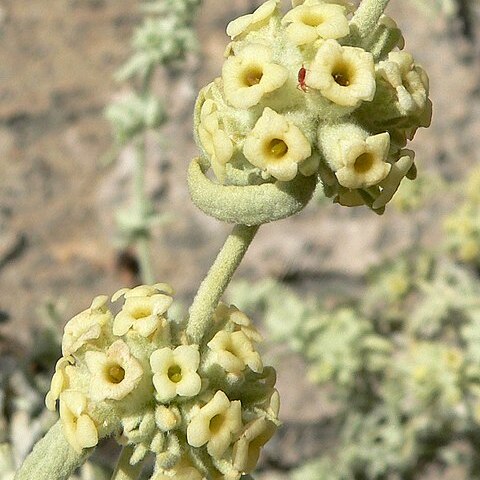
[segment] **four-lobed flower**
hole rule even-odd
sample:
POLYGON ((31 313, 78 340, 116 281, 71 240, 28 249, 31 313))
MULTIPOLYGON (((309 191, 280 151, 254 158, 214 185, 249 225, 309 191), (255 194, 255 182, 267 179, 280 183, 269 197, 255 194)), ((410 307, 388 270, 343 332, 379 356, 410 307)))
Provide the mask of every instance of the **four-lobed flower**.
POLYGON ((99 440, 97 428, 88 411, 88 400, 86 396, 80 392, 68 390, 60 394, 60 416, 66 437, 71 445, 77 452, 81 452, 85 448, 90 448, 96 446, 99 440))
POLYGON ((367 132, 356 126, 343 124, 335 126, 329 126, 322 129, 319 134, 323 148, 322 152, 326 161, 334 173, 340 185, 348 189, 367 188, 378 184, 387 177, 391 169, 391 164, 387 162, 390 144, 389 134, 385 132, 370 137, 367 132))
POLYGON ((335 104, 344 107, 356 107, 363 101, 371 101, 374 97, 376 88, 374 63, 372 54, 358 47, 342 46, 335 40, 326 40, 319 48, 314 59, 307 72, 306 83, 309 87, 320 91, 323 96, 335 104))
POLYGON ((100 401, 106 399, 111 399, 118 400, 122 399, 134 390, 141 380, 143 373, 143 369, 139 362, 131 353, 127 344, 121 340, 118 340, 109 346, 105 353, 101 351, 87 351, 85 354, 85 360, 87 367, 91 374, 91 380, 89 394, 90 398, 94 401, 100 401))
POLYGON ((222 69, 222 76, 226 100, 234 107, 246 109, 258 104, 263 96, 276 90, 284 85, 289 75, 288 71, 285 67, 274 62, 272 51, 269 47, 261 44, 251 44, 243 48, 237 55, 228 57, 225 62, 222 69))
POLYGON ((182 345, 177 347, 173 350, 168 347, 154 351, 149 359, 153 374, 153 383, 155 387, 158 400, 162 402, 168 402, 177 396, 190 397, 197 395, 201 388, 201 379, 197 372, 200 361, 200 355, 197 346, 191 345, 182 345))
POLYGON ((231 444, 234 437, 240 430, 242 426, 241 411, 241 402, 237 400, 231 402, 223 391, 217 391, 213 398, 204 406, 195 413, 187 428, 187 440, 190 445, 194 447, 200 447, 206 444, 208 453, 215 458, 221 458, 227 449, 231 444))
POLYGON ((297 45, 302 45, 312 43, 319 39, 339 39, 345 37, 349 32, 348 20, 345 14, 345 7, 335 4, 323 3, 317 0, 306 0, 305 2, 289 11, 283 18, 282 23, 288 24, 286 31, 291 40, 297 45))
POLYGON ((259 354, 255 351, 251 341, 244 332, 240 331, 231 332, 219 331, 207 345, 212 352, 216 363, 220 365, 226 372, 234 374, 239 374, 244 371, 247 365, 253 372, 260 373, 263 369, 263 364, 259 354))
POLYGON ((281 181, 290 181, 296 176, 300 163, 310 157, 312 152, 310 143, 300 129, 286 118, 267 107, 249 135, 246 137, 243 150, 245 157, 254 165, 281 181))
POLYGON ((262 26, 269 21, 276 9, 278 4, 278 0, 267 0, 251 14, 244 15, 230 22, 227 27, 226 32, 233 40, 243 34, 247 34, 251 30, 262 26))
POLYGON ((166 324, 163 314, 167 311, 173 301, 170 291, 164 292, 164 283, 147 288, 122 289, 113 296, 113 302, 122 296, 126 297, 121 311, 116 315, 113 325, 113 334, 120 337, 130 331, 134 331, 144 337, 150 336, 158 329, 166 324))

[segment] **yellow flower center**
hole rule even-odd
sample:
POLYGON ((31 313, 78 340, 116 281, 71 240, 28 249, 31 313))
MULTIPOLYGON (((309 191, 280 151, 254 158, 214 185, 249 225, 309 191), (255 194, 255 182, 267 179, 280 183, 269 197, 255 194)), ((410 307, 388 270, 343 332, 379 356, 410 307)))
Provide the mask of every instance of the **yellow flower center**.
POLYGON ((218 432, 221 428, 224 422, 225 418, 222 414, 216 414, 210 421, 209 426, 209 430, 214 434, 218 432))
POLYGON ((341 64, 335 66, 332 73, 332 77, 337 84, 343 87, 348 87, 352 82, 352 78, 353 76, 351 72, 348 64, 341 63, 341 64))
POLYGON ((110 365, 107 369, 107 377, 110 383, 118 384, 122 382, 125 376, 125 371, 120 365, 116 364, 112 365, 110 365))
POLYGON ((138 320, 150 316, 152 312, 150 308, 146 306, 138 306, 131 311, 131 316, 136 320, 138 320))
POLYGON ((324 20, 323 16, 316 12, 305 12, 305 13, 302 18, 302 21, 305 25, 313 27, 317 27, 318 26, 324 22, 324 20))
POLYGON ((276 138, 272 139, 268 145, 267 149, 269 154, 274 157, 278 159, 279 159, 285 155, 288 151, 288 146, 283 140, 276 138))
POLYGON ((253 86, 259 84, 263 76, 263 70, 258 66, 254 66, 256 67, 251 67, 247 70, 244 72, 244 76, 243 80, 245 85, 248 87, 253 86))
POLYGON ((168 370, 168 374, 167 372, 168 377, 173 383, 177 383, 181 381, 182 379, 182 373, 181 368, 177 365, 172 365, 168 370))
POLYGON ((359 156, 356 160, 354 164, 354 169, 356 173, 362 174, 370 170, 374 162, 374 160, 373 156, 369 153, 363 153, 363 154, 359 156))

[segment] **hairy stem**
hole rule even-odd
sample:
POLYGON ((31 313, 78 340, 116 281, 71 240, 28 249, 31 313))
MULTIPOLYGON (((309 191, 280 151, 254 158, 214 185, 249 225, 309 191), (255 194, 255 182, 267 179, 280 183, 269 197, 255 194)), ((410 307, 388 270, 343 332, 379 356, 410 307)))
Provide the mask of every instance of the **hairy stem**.
POLYGON ((14 480, 67 480, 75 470, 78 467, 84 462, 93 449, 84 450, 80 453, 76 452, 69 444, 64 435, 60 420, 59 419, 50 429, 46 434, 35 446, 32 452, 28 455, 23 464, 15 475, 14 480))
POLYGON ((355 13, 350 23, 352 29, 360 38, 364 38, 373 31, 380 18, 388 4, 390 0, 362 0, 362 1, 355 13))
POLYGON ((258 230, 259 226, 254 226, 236 225, 233 229, 232 233, 228 236, 224 245, 207 275, 200 286, 192 304, 189 310, 189 321, 186 332, 189 339, 194 343, 200 343, 204 335, 210 326, 212 321, 212 316, 216 308, 221 297, 242 260, 249 246, 258 230))
POLYGON ((137 480, 139 477, 143 469, 143 462, 140 462, 132 466, 129 462, 131 457, 133 453, 133 447, 129 446, 123 447, 123 449, 118 460, 115 470, 112 476, 111 480, 137 480))

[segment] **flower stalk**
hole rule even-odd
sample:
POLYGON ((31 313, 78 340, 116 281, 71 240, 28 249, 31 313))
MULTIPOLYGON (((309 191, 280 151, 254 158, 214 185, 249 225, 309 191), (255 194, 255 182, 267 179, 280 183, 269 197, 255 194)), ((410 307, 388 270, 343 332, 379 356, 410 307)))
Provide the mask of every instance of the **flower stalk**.
POLYGON ((236 225, 233 229, 232 233, 228 236, 224 245, 207 275, 201 284, 189 310, 189 321, 186 332, 189 339, 192 343, 200 343, 203 337, 210 325, 213 313, 218 304, 221 297, 242 260, 249 246, 258 230, 259 226, 254 226, 236 225))
POLYGON ((76 469, 83 464, 92 451, 83 449, 81 453, 76 452, 68 442, 64 435, 61 421, 60 420, 55 423, 41 440, 36 445, 19 470, 15 475, 14 480, 67 480, 76 469))
POLYGON ((355 31, 360 38, 365 38, 373 31, 390 0, 363 0, 356 11, 350 23, 350 27, 355 31))

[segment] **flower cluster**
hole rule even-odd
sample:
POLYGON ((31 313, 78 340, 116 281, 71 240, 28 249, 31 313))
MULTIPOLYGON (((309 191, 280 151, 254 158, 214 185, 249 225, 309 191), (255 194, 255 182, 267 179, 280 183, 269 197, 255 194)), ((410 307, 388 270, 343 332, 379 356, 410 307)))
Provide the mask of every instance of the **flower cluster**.
POLYGON ((319 174, 327 196, 344 205, 353 206, 366 204, 378 213, 382 212, 405 176, 413 180, 416 174, 413 152, 404 148, 419 126, 429 126, 432 105, 428 97, 428 77, 408 53, 401 51, 404 42, 400 31, 393 20, 383 14, 366 38, 359 38, 353 26, 351 2, 336 0, 309 0, 292 2, 293 8, 282 17, 278 0, 268 0, 253 13, 236 19, 227 26, 227 33, 232 39, 226 49, 222 75, 201 91, 196 105, 195 122, 198 143, 220 184, 242 186, 291 181, 300 175, 307 176, 319 174))
POLYGON ((264 366, 255 346, 262 338, 244 314, 234 307, 220 304, 215 312, 213 326, 202 345, 188 344, 184 323, 168 320, 167 311, 172 302, 172 289, 166 283, 120 290, 112 298, 113 303, 123 298, 121 310, 114 316, 108 307, 106 296, 96 297, 89 308, 71 319, 66 325, 62 343, 62 357, 57 363, 46 402, 48 409, 55 410, 58 402, 65 437, 76 451, 96 446, 100 438, 114 434, 120 443, 134 446, 130 464, 140 462, 148 452, 154 452, 156 459, 155 480, 176 477, 194 479, 224 478, 234 480, 253 470, 258 460, 261 448, 273 434, 278 424, 279 397, 274 387, 276 375, 273 368, 264 366))

